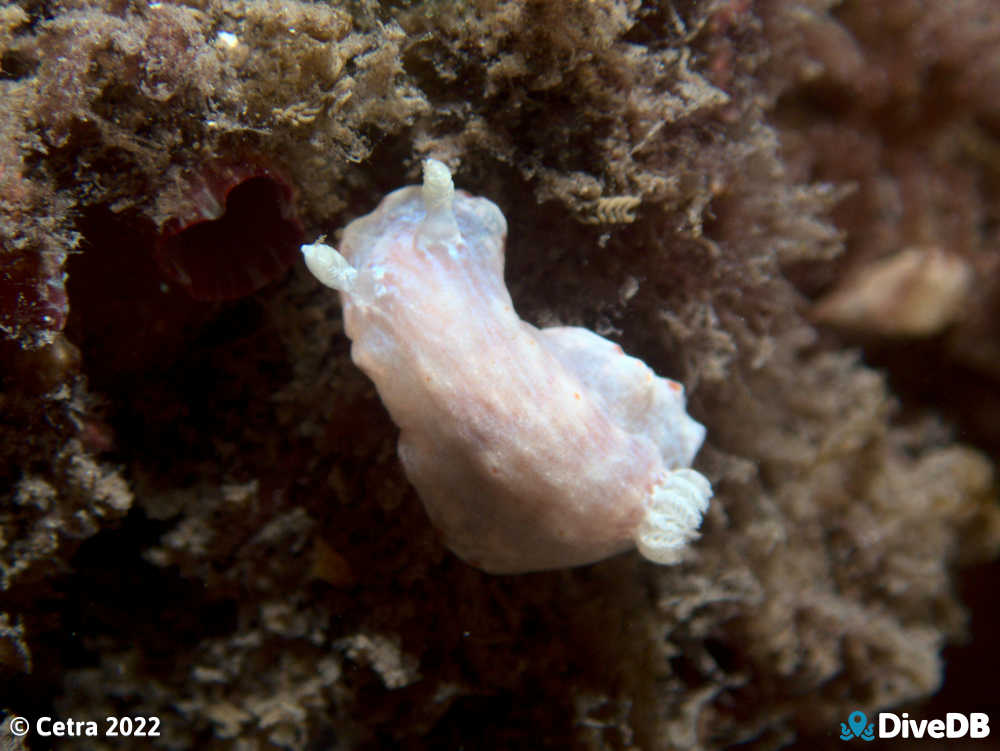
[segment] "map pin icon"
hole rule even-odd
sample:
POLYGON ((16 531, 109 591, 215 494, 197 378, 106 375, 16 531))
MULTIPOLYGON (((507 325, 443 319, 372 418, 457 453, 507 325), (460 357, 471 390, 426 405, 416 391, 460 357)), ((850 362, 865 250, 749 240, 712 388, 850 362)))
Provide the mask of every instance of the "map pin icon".
POLYGON ((853 711, 848 718, 848 723, 854 733, 855 737, 861 737, 867 723, 866 715, 860 711, 853 711))

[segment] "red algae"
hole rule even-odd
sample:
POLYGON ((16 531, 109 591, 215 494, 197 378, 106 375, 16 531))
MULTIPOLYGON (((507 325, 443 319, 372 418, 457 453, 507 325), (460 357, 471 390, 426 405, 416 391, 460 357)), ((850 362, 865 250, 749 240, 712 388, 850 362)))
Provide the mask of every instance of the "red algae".
POLYGON ((154 257, 162 273, 169 279, 185 288, 194 299, 205 301, 236 299, 255 292, 281 276, 295 260, 304 233, 294 210, 294 190, 288 181, 272 167, 248 161, 210 166, 190 179, 184 195, 187 202, 164 225, 154 251, 154 257))

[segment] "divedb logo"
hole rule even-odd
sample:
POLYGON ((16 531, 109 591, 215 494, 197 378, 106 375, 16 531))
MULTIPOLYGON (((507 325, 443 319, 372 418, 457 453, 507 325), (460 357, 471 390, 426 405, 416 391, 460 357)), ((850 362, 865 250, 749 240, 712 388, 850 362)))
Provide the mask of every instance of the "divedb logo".
POLYGON ((885 739, 920 739, 924 738, 941 739, 955 739, 962 738, 981 739, 990 735, 989 716, 985 713, 947 713, 944 719, 919 720, 911 719, 906 711, 900 715, 889 712, 878 713, 876 733, 876 722, 869 722, 866 714, 856 709, 850 714, 846 723, 840 723, 841 728, 840 739, 846 741, 858 739, 869 742, 876 738, 885 739))

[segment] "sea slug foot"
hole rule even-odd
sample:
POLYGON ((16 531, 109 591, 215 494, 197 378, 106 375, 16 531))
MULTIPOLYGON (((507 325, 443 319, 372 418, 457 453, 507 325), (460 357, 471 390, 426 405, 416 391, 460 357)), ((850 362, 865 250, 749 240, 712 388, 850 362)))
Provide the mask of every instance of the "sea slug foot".
POLYGON ((693 469, 679 469, 671 471, 653 488, 645 514, 636 532, 636 541, 639 552, 647 559, 656 563, 669 564, 679 562, 686 544, 698 536, 697 531, 713 493, 710 482, 702 475, 693 469))

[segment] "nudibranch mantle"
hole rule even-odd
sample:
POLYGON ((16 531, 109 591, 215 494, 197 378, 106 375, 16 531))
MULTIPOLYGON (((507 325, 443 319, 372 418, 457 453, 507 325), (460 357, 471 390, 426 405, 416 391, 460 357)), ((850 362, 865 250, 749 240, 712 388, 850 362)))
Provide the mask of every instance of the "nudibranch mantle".
POLYGON ((339 251, 320 242, 301 248, 308 268, 322 283, 339 291, 354 361, 372 380, 399 430, 398 452, 407 475, 449 548, 469 563, 490 573, 515 573, 583 565, 637 547, 646 558, 659 563, 676 563, 696 533, 713 492, 707 478, 689 468, 705 437, 705 428, 686 414, 684 390, 680 383, 659 377, 640 360, 625 355, 619 346, 588 330, 575 327, 536 328, 518 318, 503 279, 506 220, 495 203, 455 190, 446 165, 427 159, 422 186, 407 186, 386 196, 375 211, 346 225, 339 251))

